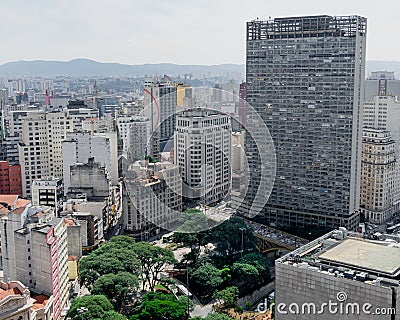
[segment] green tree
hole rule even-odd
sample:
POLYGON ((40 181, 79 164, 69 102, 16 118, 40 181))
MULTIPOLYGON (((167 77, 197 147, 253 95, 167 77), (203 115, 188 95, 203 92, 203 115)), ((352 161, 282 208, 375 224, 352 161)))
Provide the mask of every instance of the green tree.
POLYGON ((140 270, 140 276, 142 281, 143 291, 147 282, 150 290, 153 290, 160 278, 159 277, 160 272, 169 264, 174 264, 176 261, 173 254, 170 250, 158 247, 145 242, 139 242, 134 245, 133 249, 139 262, 140 270))
POLYGON ((116 274, 107 274, 100 277, 94 282, 93 288, 91 292, 96 295, 105 295, 114 306, 115 310, 120 311, 123 305, 126 301, 137 289, 139 285, 137 277, 127 272, 121 272, 116 274))
POLYGON ((234 319, 226 315, 218 313, 212 313, 203 318, 199 317, 191 318, 193 320, 203 320, 201 319, 210 320, 230 320, 234 319))
POLYGON ((242 231, 243 233, 243 250, 246 251, 255 249, 256 242, 256 238, 253 234, 252 229, 247 226, 243 219, 232 217, 221 224, 215 227, 211 232, 207 240, 215 245, 220 257, 226 257, 227 262, 232 262, 234 258, 235 254, 239 253, 242 247, 242 231))
MULTIPOLYGON (((150 292, 144 296, 141 304, 133 316, 130 317, 130 320, 158 320, 162 319, 167 320, 182 320, 186 319, 187 311, 187 299, 181 299, 177 300, 173 295, 168 295, 160 293, 150 292)), ((192 310, 193 308, 192 302, 189 306, 189 309, 192 310)))
POLYGON ((236 306, 236 302, 238 298, 239 292, 238 288, 234 286, 232 286, 226 288, 222 290, 217 291, 213 294, 213 298, 214 298, 220 301, 225 308, 235 307, 236 306))
POLYGON ((169 290, 177 288, 176 287, 176 281, 174 279, 170 278, 164 278, 166 277, 159 279, 159 284, 160 284, 168 288, 169 290))
POLYGON ((237 262, 232 265, 231 269, 234 276, 234 278, 238 283, 242 283, 248 281, 252 281, 258 277, 260 276, 259 272, 256 267, 250 264, 246 263, 243 263, 237 262))
POLYGON ((87 310, 84 314, 84 318, 94 320, 102 320, 106 313, 114 311, 112 305, 108 299, 103 295, 94 295, 92 296, 87 296, 79 297, 73 300, 71 307, 68 313, 68 317, 74 320, 81 320, 81 315, 78 311, 79 308, 87 308, 87 310))
POLYGON ((94 282, 101 276, 107 274, 114 273, 118 273, 124 271, 124 269, 120 261, 115 257, 111 257, 104 255, 90 255, 82 258, 79 262, 79 272, 81 283, 85 284, 89 288, 91 288, 94 282))
POLYGON ((204 230, 207 230, 209 226, 208 223, 208 219, 206 215, 201 211, 197 209, 191 208, 193 209, 188 209, 183 212, 179 219, 179 221, 180 225, 176 232, 183 233, 187 233, 192 234, 197 233, 204 230))
POLYGON ((127 318, 125 316, 114 311, 106 311, 102 319, 103 320, 127 320, 127 318))
POLYGON ((255 253, 250 253, 245 255, 237 261, 240 263, 247 264, 252 266, 256 268, 258 272, 258 275, 254 278, 252 283, 255 285, 262 285, 269 282, 271 278, 270 271, 270 265, 268 261, 262 254, 258 252, 253 252, 255 253))
POLYGON ((212 290, 212 291, 222 284, 223 281, 222 276, 220 270, 211 264, 210 263, 206 263, 198 268, 192 272, 191 277, 194 282, 200 287, 204 290, 205 289, 212 290))
POLYGON ((205 214, 201 211, 197 209, 187 209, 181 216, 179 220, 180 226, 173 235, 173 241, 176 243, 181 243, 185 246, 190 247, 190 252, 184 256, 184 260, 186 260, 190 265, 195 266, 198 262, 202 246, 206 245, 207 234, 210 228, 209 220, 205 214))
POLYGON ((114 237, 99 248, 80 260, 79 265, 79 269, 80 281, 90 289, 92 288, 94 282, 103 275, 110 274, 116 274, 122 272, 128 272, 134 274, 138 274, 139 268, 139 262, 133 249, 135 243, 134 239, 124 236, 120 236, 118 237, 114 237))

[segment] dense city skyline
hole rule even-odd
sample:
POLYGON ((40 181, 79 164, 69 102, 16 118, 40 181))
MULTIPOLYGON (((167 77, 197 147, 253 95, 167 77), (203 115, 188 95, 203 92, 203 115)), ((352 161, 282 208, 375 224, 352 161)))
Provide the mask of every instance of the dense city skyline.
POLYGON ((389 39, 390 31, 396 28, 396 14, 399 4, 393 0, 386 1, 385 6, 379 7, 375 3, 355 2, 340 0, 322 5, 315 0, 306 0, 300 4, 292 0, 284 2, 255 0, 245 1, 218 1, 184 2, 155 0, 151 2, 118 0, 111 2, 88 0, 83 2, 75 0, 43 1, 39 4, 20 0, 3 4, 0 16, 0 26, 9 29, 12 25, 12 31, 4 34, 3 40, 7 45, 3 48, 0 64, 11 61, 26 60, 60 60, 65 61, 77 58, 87 58, 103 62, 116 62, 128 64, 135 64, 169 62, 180 64, 211 64, 230 63, 243 64, 245 60, 245 22, 256 18, 265 19, 269 17, 327 14, 331 15, 346 14, 358 14, 367 17, 369 22, 368 35, 367 60, 399 60, 400 44, 389 39))
POLYGON ((315 0, 252 0, 154 1, 134 0, 43 0, 38 3, 18 0, 1 6, 0 27, 4 27, 2 54, 0 58, 0 320, 103 320, 211 320, 258 319, 273 320, 400 319, 400 44, 393 35, 400 6, 392 0, 374 4, 338 0, 322 5, 315 0))

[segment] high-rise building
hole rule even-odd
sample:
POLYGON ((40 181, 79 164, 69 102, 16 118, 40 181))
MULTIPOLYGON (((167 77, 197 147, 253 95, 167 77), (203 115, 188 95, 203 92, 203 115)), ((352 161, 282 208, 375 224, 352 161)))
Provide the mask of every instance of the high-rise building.
POLYGON ((320 319, 329 320, 339 319, 360 320, 391 320, 398 319, 400 304, 399 276, 400 272, 400 249, 397 244, 400 240, 398 236, 381 236, 372 240, 361 233, 348 232, 344 227, 329 233, 288 254, 275 262, 276 273, 275 280, 275 320, 316 320, 320 319))
POLYGON ((87 163, 78 163, 70 168, 70 185, 67 195, 68 198, 73 198, 74 195, 86 194, 87 198, 92 199, 103 199, 108 198, 110 189, 110 178, 106 168, 99 163, 95 161, 93 157, 88 159, 87 163))
POLYGON ((25 80, 21 79, 10 79, 6 82, 8 93, 8 97, 14 97, 19 93, 24 93, 26 88, 26 84, 25 80))
MULTIPOLYGON (((82 245, 81 226, 78 220, 73 218, 69 216, 65 217, 64 211, 62 214, 64 223, 66 225, 67 231, 68 254, 68 256, 72 256, 78 258, 76 259, 80 259, 82 256, 82 245)), ((69 263, 69 269, 71 269, 71 263, 69 263)), ((73 269, 74 268, 74 264, 72 264, 73 269)), ((69 274, 71 271, 73 270, 69 270, 69 274)))
POLYGON ((203 109, 188 109, 177 114, 176 119, 177 120, 174 141, 174 163, 179 166, 183 182, 183 196, 188 200, 208 204, 215 203, 224 199, 230 193, 231 181, 231 122, 229 116, 215 111, 203 109))
POLYGON ((22 186, 21 173, 21 169, 20 165, 10 165, 8 161, 0 161, 0 194, 17 195, 22 195, 22 186))
POLYGON ((150 141, 151 135, 151 124, 148 117, 142 116, 121 116, 117 118, 118 137, 122 142, 123 147, 122 149, 125 156, 132 152, 140 154, 141 156, 138 160, 143 160, 145 155, 149 155, 150 150, 148 150, 147 145, 150 141))
POLYGON ((23 120, 22 129, 22 140, 19 144, 19 156, 21 167, 23 194, 25 198, 31 196, 31 188, 33 180, 51 176, 60 178, 63 176, 62 155, 62 141, 65 140, 67 132, 73 131, 73 126, 72 119, 68 117, 65 112, 54 112, 50 113, 40 112, 31 113, 23 120))
POLYGON ((131 234, 137 238, 146 239, 157 234, 163 229, 168 229, 174 227, 178 220, 182 207, 182 182, 179 173, 179 168, 175 165, 167 162, 161 163, 148 163, 148 161, 139 161, 130 165, 125 174, 123 185, 123 202, 124 226, 125 232, 131 234))
POLYGON ((100 133, 80 132, 75 131, 67 133, 66 138, 62 143, 63 174, 64 184, 64 194, 66 194, 71 184, 71 174, 70 176, 71 167, 79 163, 86 163, 90 158, 94 158, 95 161, 106 167, 111 179, 111 183, 114 185, 118 185, 118 169, 117 132, 100 133))
POLYGON ((144 91, 144 100, 145 114, 150 120, 152 134, 156 131, 158 132, 160 141, 160 150, 168 149, 164 151, 169 151, 171 145, 167 142, 173 139, 175 126, 175 116, 177 104, 177 87, 172 84, 171 80, 168 76, 164 76, 161 81, 157 81, 157 79, 149 79, 145 82, 144 91))
POLYGON ((67 236, 66 226, 64 224, 63 219, 53 218, 48 222, 47 216, 54 217, 54 212, 47 207, 16 208, 0 220, 3 269, 5 278, 14 279, 27 285, 31 291, 48 296, 53 296, 53 306, 54 314, 53 319, 60 319, 62 309, 66 306, 69 294, 68 285, 68 269, 67 236))
POLYGON ((120 98, 113 96, 98 96, 94 97, 94 106, 99 110, 99 114, 102 118, 106 113, 114 113, 121 109, 120 102, 120 98))
POLYGON ((48 91, 53 92, 54 92, 54 84, 53 80, 49 79, 47 80, 43 80, 41 83, 41 88, 42 92, 48 91))
POLYGON ((121 210, 122 204, 121 185, 112 185, 109 174, 106 168, 92 158, 91 157, 87 163, 78 163, 70 168, 70 185, 67 195, 67 199, 87 199, 89 203, 79 203, 79 205, 75 205, 73 211, 80 212, 89 212, 96 215, 104 221, 104 230, 107 230, 117 224, 122 214, 121 210))
POLYGON ((138 160, 143 160, 147 155, 158 156, 158 150, 152 150, 153 143, 150 141, 153 141, 150 130, 150 120, 146 117, 135 117, 131 123, 129 128, 127 140, 127 158, 129 163, 133 163, 138 160))
POLYGON ((400 125, 398 120, 400 117, 400 103, 397 97, 391 93, 396 87, 396 80, 400 91, 400 81, 394 79, 393 73, 387 73, 377 72, 374 78, 384 81, 381 85, 381 89, 379 95, 374 95, 370 100, 365 102, 364 107, 363 119, 364 133, 369 132, 371 136, 367 140, 364 136, 363 147, 363 169, 372 170, 369 172, 363 171, 363 176, 364 181, 367 185, 362 186, 361 210, 365 217, 370 221, 374 223, 380 223, 390 218, 399 211, 400 195, 400 177, 398 165, 398 161, 400 154, 400 125), (387 152, 394 148, 393 154, 387 152), (380 178, 383 173, 385 178, 380 178))
POLYGON ((222 103, 223 99, 223 93, 222 86, 219 84, 215 84, 213 88, 212 101, 215 102, 222 103))
POLYGON ((73 120, 73 124, 74 130, 78 130, 77 131, 82 129, 82 122, 85 120, 89 119, 98 118, 99 116, 99 110, 97 109, 80 108, 78 109, 67 109, 67 115, 73 120))
POLYGON ((379 224, 383 224, 393 217, 400 207, 398 184, 399 178, 397 158, 395 151, 395 143, 391 137, 390 132, 379 129, 370 129, 364 128, 363 132, 362 155, 361 195, 360 211, 368 222, 379 224))
MULTIPOLYGON (((247 23, 247 84, 246 93, 247 101, 261 115, 271 134, 276 151, 276 178, 271 195, 263 211, 266 222, 277 225, 295 225, 299 226, 314 225, 326 227, 346 226, 352 230, 359 221, 359 200, 361 164, 362 110, 364 94, 364 86, 366 34, 366 18, 358 16, 322 16, 277 18, 264 21, 256 20, 247 23)), ((246 198, 249 203, 255 196, 260 178, 261 166, 256 145, 253 139, 246 137, 246 149, 250 172, 249 189, 246 198)))
POLYGON ((366 128, 379 129, 383 130, 390 131, 393 139, 396 143, 396 151, 399 152, 400 140, 400 123, 398 119, 400 119, 400 102, 396 96, 390 95, 376 95, 369 101, 365 102, 364 106, 363 121, 363 127, 366 128))
POLYGON ((396 79, 394 72, 381 71, 371 72, 371 76, 367 78, 365 82, 365 101, 368 102, 372 101, 375 96, 384 96, 389 95, 396 96, 400 96, 400 80, 396 79))
POLYGON ((0 160, 5 160, 6 158, 6 148, 4 143, 5 141, 5 134, 6 130, 5 123, 5 109, 4 111, 7 101, 7 91, 3 89, 1 90, 0 91, 0 160))
POLYGON ((5 139, 4 144, 6 147, 6 157, 10 164, 19 164, 19 152, 18 145, 22 137, 22 121, 32 112, 38 112, 37 108, 33 108, 24 106, 24 108, 9 108, 6 106, 7 111, 5 111, 5 139))
POLYGON ((93 118, 91 119, 86 119, 82 121, 82 129, 83 131, 87 131, 92 133, 102 133, 109 132, 113 126, 112 127, 111 121, 106 121, 109 120, 113 120, 110 118, 107 119, 93 118))
POLYGON ((240 84, 239 93, 239 99, 240 97, 239 104, 239 111, 238 109, 239 119, 240 123, 244 126, 246 125, 246 92, 247 84, 244 82, 240 84))
MULTIPOLYGON (((72 219, 79 223, 80 229, 80 233, 81 247, 84 252, 90 251, 98 247, 101 242, 104 241, 103 222, 102 218, 88 212, 72 212, 65 219, 72 219)), ((68 233, 69 239, 70 237, 68 233)))
POLYGON ((62 211, 63 207, 64 192, 63 182, 63 178, 48 177, 46 178, 37 179, 32 182, 31 192, 32 200, 32 205, 37 206, 47 206, 52 207, 57 215, 62 211))
POLYGON ((176 95, 177 93, 177 107, 186 107, 191 104, 190 103, 193 98, 193 89, 185 83, 174 83, 175 87, 176 85, 177 90, 176 95))

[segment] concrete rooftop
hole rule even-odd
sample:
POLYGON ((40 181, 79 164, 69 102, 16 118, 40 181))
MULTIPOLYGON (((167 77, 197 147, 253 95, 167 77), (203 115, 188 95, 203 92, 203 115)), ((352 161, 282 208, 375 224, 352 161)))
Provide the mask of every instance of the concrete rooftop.
POLYGON ((361 268, 370 271, 387 275, 394 276, 400 272, 400 248, 398 247, 388 246, 388 244, 382 244, 350 238, 343 241, 337 245, 318 256, 319 260, 347 266, 361 268))

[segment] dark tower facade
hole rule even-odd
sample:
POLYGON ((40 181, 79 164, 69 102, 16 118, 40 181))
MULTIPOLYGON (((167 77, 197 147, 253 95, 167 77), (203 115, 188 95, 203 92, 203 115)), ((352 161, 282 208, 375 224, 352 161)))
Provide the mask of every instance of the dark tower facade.
MULTIPOLYGON (((266 21, 256 20, 247 23, 246 100, 261 116, 269 129, 274 143, 276 155, 276 178, 270 198, 262 213, 266 221, 276 226, 304 226, 313 225, 330 228, 341 226, 353 229, 359 220, 362 124, 362 110, 364 93, 366 32, 366 18, 358 16, 315 16, 270 19, 266 21)), ((256 181, 259 170, 258 156, 254 156, 254 146, 251 139, 247 139, 246 150, 249 163, 251 181, 256 181)), ((250 184, 246 199, 251 199, 256 191, 256 184, 250 184)))

